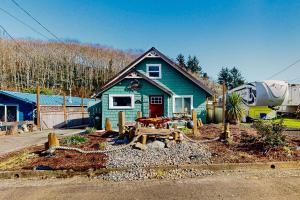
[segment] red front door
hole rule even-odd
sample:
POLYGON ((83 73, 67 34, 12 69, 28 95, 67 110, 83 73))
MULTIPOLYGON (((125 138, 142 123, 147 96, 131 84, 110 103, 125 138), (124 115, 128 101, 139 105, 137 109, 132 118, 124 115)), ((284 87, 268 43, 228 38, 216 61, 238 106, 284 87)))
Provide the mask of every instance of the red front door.
POLYGON ((149 102, 150 106, 149 107, 150 117, 153 118, 158 117, 162 117, 164 113, 164 100, 162 95, 151 95, 149 98, 149 102))

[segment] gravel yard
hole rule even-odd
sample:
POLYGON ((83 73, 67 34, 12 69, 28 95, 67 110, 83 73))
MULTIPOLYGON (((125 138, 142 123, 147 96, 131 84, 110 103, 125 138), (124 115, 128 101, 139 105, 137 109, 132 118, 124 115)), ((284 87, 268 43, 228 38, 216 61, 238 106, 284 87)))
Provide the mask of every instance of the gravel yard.
POLYGON ((161 166, 165 165, 169 165, 194 164, 210 164, 211 153, 208 150, 206 145, 184 142, 180 143, 170 142, 169 147, 167 148, 157 149, 149 148, 143 151, 131 148, 127 148, 119 151, 115 151, 108 154, 108 159, 106 165, 108 167, 134 167, 132 168, 140 167, 161 166))
POLYGON ((149 169, 135 168, 131 168, 131 169, 123 171, 118 171, 112 172, 99 176, 98 178, 111 181, 141 180, 154 179, 170 179, 174 180, 184 178, 192 178, 211 175, 214 173, 211 171, 206 170, 190 169, 177 169, 165 170, 149 169))

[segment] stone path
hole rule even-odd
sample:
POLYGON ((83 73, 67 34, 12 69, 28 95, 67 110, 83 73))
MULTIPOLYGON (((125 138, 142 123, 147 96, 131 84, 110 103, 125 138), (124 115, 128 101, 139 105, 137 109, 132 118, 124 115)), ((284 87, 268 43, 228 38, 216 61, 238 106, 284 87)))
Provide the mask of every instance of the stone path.
POLYGON ((48 137, 49 132, 55 132, 58 136, 59 138, 68 136, 80 133, 80 132, 84 130, 80 129, 66 129, 64 130, 48 130, 31 133, 24 133, 19 135, 9 136, 0 136, 0 155, 1 155, 15 151, 28 147, 35 145, 42 144, 46 142, 48 137))

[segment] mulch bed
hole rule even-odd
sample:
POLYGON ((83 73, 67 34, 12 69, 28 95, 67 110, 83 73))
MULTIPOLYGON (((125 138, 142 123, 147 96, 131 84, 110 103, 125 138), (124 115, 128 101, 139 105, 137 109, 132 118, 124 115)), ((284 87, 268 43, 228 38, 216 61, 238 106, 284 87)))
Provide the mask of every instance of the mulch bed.
MULTIPOLYGON (((230 129, 233 136, 233 144, 226 144, 225 142, 217 141, 206 143, 212 154, 212 163, 245 163, 277 161, 300 161, 300 150, 290 150, 293 148, 275 148, 271 149, 267 152, 265 152, 257 145, 243 142, 241 135, 250 135, 254 136, 257 134, 254 129, 242 126, 232 125, 231 124, 230 129)), ((56 150, 54 155, 49 157, 41 156, 41 152, 45 150, 44 146, 35 146, 37 147, 32 147, 0 157, 0 162, 4 161, 14 156, 17 156, 25 151, 34 153, 38 156, 28 158, 26 162, 9 170, 29 169, 33 169, 39 166, 46 166, 56 170, 69 170, 80 171, 84 170, 104 168, 107 158, 106 154, 82 154, 74 151, 56 150)), ((111 135, 107 133, 92 133, 83 135, 81 136, 88 138, 88 141, 79 145, 72 145, 70 146, 88 150, 98 150, 98 144, 107 140, 111 135)), ((200 140, 204 140, 213 139, 219 136, 223 130, 223 126, 220 124, 209 124, 200 128, 201 137, 193 139, 200 140)), ((300 146, 300 135, 287 135, 288 147, 300 146)))
MULTIPOLYGON (((220 141, 210 142, 212 143, 207 143, 209 149, 212 153, 212 163, 242 163, 257 162, 280 161, 300 161, 300 150, 291 151, 281 147, 277 148, 273 148, 266 152, 261 149, 262 148, 254 144, 245 143, 241 139, 241 134, 255 136, 257 135, 256 131, 251 128, 235 125, 230 126, 231 133, 233 136, 233 143, 230 145, 220 141)), ((200 130, 201 134, 200 138, 194 138, 201 140, 211 139, 219 136, 223 131, 223 126, 220 124, 210 124, 203 126, 200 130)), ((287 135, 286 138, 289 147, 291 148, 300 145, 300 135, 298 136, 287 135)))
MULTIPOLYGON (((95 169, 104 168, 107 157, 105 154, 82 154, 74 151, 58 150, 55 151, 53 156, 42 156, 41 153, 45 150, 45 146, 37 146, 22 150, 17 152, 11 153, 1 157, 0 161, 4 161, 14 156, 17 156, 25 151, 31 152, 37 155, 37 156, 28 159, 28 161, 20 166, 16 166, 9 170, 29 169, 31 170, 35 168, 43 168, 57 170, 70 170, 79 171, 91 169, 95 169)), ((91 134, 85 134, 81 136, 88 138, 87 142, 77 145, 70 145, 70 147, 75 147, 80 148, 86 150, 99 150, 97 143, 98 144, 107 140, 103 136, 102 138, 102 134, 93 133, 91 134)))

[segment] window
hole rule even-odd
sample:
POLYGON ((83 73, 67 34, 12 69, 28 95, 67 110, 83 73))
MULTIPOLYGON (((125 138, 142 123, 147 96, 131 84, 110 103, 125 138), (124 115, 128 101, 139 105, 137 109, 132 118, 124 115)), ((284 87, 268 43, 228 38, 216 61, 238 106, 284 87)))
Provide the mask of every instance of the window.
POLYGON ((152 96, 154 97, 150 97, 150 104, 162 104, 163 101, 161 96, 152 96))
POLYGON ((125 95, 109 95, 109 108, 112 109, 130 109, 134 108, 134 95, 129 95, 123 94, 125 95))
POLYGON ((18 121, 18 106, 16 105, 0 105, 0 122, 13 122, 18 121))
POLYGON ((174 113, 184 113, 191 114, 192 106, 192 96, 177 96, 175 97, 174 98, 174 113))
POLYGON ((0 106, 0 122, 5 122, 6 117, 5 116, 5 106, 0 106))
POLYGON ((161 78, 161 64, 147 64, 146 67, 147 67, 147 71, 148 77, 155 79, 157 79, 161 78))

